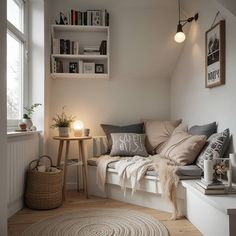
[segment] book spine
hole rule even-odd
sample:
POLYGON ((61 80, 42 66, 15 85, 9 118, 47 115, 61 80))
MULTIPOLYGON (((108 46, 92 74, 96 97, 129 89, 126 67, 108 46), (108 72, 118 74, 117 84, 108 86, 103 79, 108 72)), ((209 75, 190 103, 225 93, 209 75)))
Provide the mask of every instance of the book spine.
POLYGON ((73 10, 71 10, 70 13, 70 24, 73 25, 73 10))
POLYGON ((83 73, 83 60, 79 60, 79 73, 83 73))
POLYGON ((106 13, 104 9, 102 12, 102 26, 105 26, 105 23, 106 13))
POLYGON ((106 12, 106 24, 104 25, 109 26, 109 14, 110 13, 106 12))
POLYGON ((88 25, 88 23, 87 12, 84 12, 84 25, 88 25))
POLYGON ((75 25, 78 25, 78 11, 75 11, 75 25))
POLYGON ((60 54, 64 54, 64 39, 60 39, 60 54))

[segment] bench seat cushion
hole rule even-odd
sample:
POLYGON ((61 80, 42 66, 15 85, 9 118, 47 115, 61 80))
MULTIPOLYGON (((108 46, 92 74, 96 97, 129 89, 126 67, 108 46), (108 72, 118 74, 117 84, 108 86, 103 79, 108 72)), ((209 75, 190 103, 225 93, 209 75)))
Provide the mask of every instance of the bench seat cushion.
MULTIPOLYGON (((180 166, 180 167, 177 173, 179 175, 180 179, 197 179, 201 178, 202 172, 201 168, 200 168, 196 165, 188 165, 184 166, 180 166)), ((88 165, 92 166, 96 166, 97 165, 96 162, 98 158, 96 157, 92 158, 89 158, 88 161, 88 165)), ((157 176, 157 175, 156 171, 151 168, 147 171, 146 175, 151 176, 157 176)), ((109 164, 108 167, 112 169, 115 169, 115 162, 113 162, 109 164)))

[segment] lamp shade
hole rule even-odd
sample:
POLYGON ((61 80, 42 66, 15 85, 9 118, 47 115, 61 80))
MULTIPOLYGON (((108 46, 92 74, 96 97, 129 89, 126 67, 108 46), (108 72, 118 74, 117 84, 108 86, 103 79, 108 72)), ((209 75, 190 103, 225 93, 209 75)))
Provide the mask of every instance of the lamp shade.
POLYGON ((178 24, 177 29, 177 31, 174 38, 177 43, 181 43, 184 42, 184 41, 186 37, 182 29, 182 25, 180 24, 178 24))
POLYGON ((74 132, 74 136, 77 137, 81 137, 83 132, 84 125, 82 121, 75 121, 73 125, 74 132))

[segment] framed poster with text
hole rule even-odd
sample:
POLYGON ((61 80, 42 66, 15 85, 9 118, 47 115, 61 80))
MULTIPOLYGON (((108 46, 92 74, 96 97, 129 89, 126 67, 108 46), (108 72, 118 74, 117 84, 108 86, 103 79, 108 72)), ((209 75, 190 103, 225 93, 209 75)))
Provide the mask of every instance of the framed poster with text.
POLYGON ((210 88, 225 84, 225 22, 226 21, 222 20, 206 32, 205 37, 206 60, 205 77, 205 86, 206 88, 210 88))

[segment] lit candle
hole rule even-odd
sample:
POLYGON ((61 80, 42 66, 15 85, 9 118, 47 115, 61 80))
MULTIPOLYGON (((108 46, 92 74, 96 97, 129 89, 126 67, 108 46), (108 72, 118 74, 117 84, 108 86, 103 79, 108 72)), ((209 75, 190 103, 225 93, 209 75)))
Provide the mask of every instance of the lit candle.
POLYGON ((73 125, 74 135, 76 137, 81 137, 83 133, 83 129, 84 125, 82 121, 75 121, 73 125))

